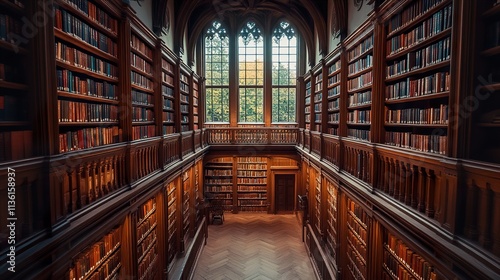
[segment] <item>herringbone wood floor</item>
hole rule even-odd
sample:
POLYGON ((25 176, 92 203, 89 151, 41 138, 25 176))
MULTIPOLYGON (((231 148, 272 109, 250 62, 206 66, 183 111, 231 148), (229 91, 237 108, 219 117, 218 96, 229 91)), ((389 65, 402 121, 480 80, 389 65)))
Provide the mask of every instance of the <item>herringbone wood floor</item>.
POLYGON ((194 274, 194 280, 239 280, 260 279, 265 280, 269 279, 284 280, 311 280, 315 278, 311 264, 302 241, 300 225, 294 215, 281 215, 241 213, 237 214, 225 213, 225 222, 221 225, 210 225, 207 243, 201 255, 194 274))

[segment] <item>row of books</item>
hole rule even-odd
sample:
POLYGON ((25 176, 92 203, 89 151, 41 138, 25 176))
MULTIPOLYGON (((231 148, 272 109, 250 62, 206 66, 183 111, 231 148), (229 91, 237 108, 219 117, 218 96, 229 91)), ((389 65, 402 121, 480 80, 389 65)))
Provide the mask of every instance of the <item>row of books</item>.
POLYGON ((387 270, 384 270, 386 278, 391 280, 396 279, 406 280, 419 279, 426 279, 433 280, 438 279, 436 273, 432 271, 428 272, 426 278, 415 277, 415 273, 402 264, 393 256, 387 251, 384 251, 384 260, 383 267, 387 270))
POLYGON ((372 66, 373 64, 373 56, 371 55, 367 55, 367 56, 358 60, 357 60, 353 63, 349 64, 348 69, 349 75, 354 74, 358 72, 362 71, 372 66))
POLYGON ((16 18, 10 15, 6 14, 0 13, 0 40, 12 42, 13 38, 11 38, 12 33, 17 35, 21 34, 21 29, 22 25, 20 21, 16 18))
POLYGON ((110 279, 118 279, 118 271, 121 266, 121 261, 120 248, 110 256, 106 258, 104 263, 95 263, 91 255, 85 254, 79 257, 73 267, 69 271, 69 279, 72 280, 89 279, 87 280, 110 279))
POLYGON ((354 215, 351 211, 347 217, 347 222, 350 229, 355 238, 359 239, 363 246, 365 246, 368 236, 367 229, 358 222, 359 221, 354 218, 354 215))
POLYGON ((362 105, 365 104, 371 104, 372 95, 372 91, 365 91, 367 92, 362 92, 350 94, 349 97, 349 107, 362 105))
POLYGON ((205 171, 205 175, 208 176, 232 176, 232 170, 228 169, 209 169, 209 167, 206 167, 205 171))
POLYGON ((205 180, 206 184, 232 184, 232 179, 228 178, 224 179, 216 179, 210 178, 205 180))
POLYGON ((358 45, 348 52, 348 60, 351 61, 356 58, 360 55, 366 52, 371 49, 372 49, 374 41, 374 39, 373 35, 372 35, 360 42, 358 45))
POLYGON ((154 121, 155 119, 155 115, 153 110, 148 108, 138 107, 133 107, 132 110, 132 121, 135 122, 141 122, 154 121))
POLYGON ((132 89, 131 93, 132 103, 135 104, 148 105, 152 105, 154 102, 154 97, 153 95, 132 89))
POLYGON ((259 193, 239 193, 238 195, 238 199, 256 199, 258 200, 263 199, 267 199, 267 193, 262 193, 263 192, 259 193))
POLYGON ((314 101, 315 103, 318 102, 322 101, 322 94, 323 93, 319 92, 315 94, 314 97, 314 101))
POLYGON ((26 118, 26 113, 22 110, 20 110, 21 106, 20 106, 23 102, 22 98, 17 96, 11 95, 0 95, 0 121, 18 121, 26 118))
POLYGON ((328 102, 328 111, 337 110, 339 109, 339 105, 340 105, 339 99, 335 99, 333 100, 328 102))
POLYGON ((266 184, 267 182, 267 178, 249 178, 245 177, 243 178, 239 177, 237 181, 238 184, 266 184))
MULTIPOLYGON (((405 269, 410 270, 416 274, 423 279, 432 279, 429 276, 433 269, 431 265, 424 259, 416 253, 405 244, 399 239, 392 235, 393 234, 388 233, 387 242, 385 249, 393 253, 398 257, 400 262, 404 265, 405 269)), ((389 258, 395 258, 394 257, 391 253, 389 258)), ((391 269, 391 267, 386 261, 387 266, 391 269)))
POLYGON ((367 249, 366 244, 360 241, 358 235, 357 237, 354 231, 353 230, 350 226, 347 232, 347 238, 352 248, 357 251, 363 260, 365 261, 367 260, 363 258, 366 258, 367 254, 367 249))
POLYGON ((133 140, 143 139, 146 138, 153 137, 157 134, 155 132, 156 130, 154 125, 148 125, 144 126, 133 126, 132 129, 132 134, 133 140))
POLYGON ((245 170, 238 170, 237 172, 237 176, 250 177, 265 177, 267 176, 267 172, 265 171, 245 170))
POLYGON ((174 68, 173 64, 172 64, 166 60, 167 59, 162 58, 162 69, 170 73, 173 73, 173 68, 174 68))
POLYGON ((189 84, 182 83, 178 84, 180 85, 180 90, 183 92, 187 94, 188 92, 189 94, 189 84))
POLYGON ((137 212, 138 218, 138 224, 139 224, 149 215, 156 211, 156 203, 154 199, 150 199, 140 207, 139 207, 137 212))
POLYGON ((174 77, 167 73, 163 72, 162 73, 162 82, 166 83, 172 86, 173 86, 174 82, 174 77))
MULTIPOLYGON (((327 133, 333 135, 338 135, 339 131, 339 128, 335 127, 333 128, 331 127, 327 129, 327 133)), ((337 122, 338 124, 338 121, 337 122)))
POLYGON ((64 70, 58 69, 56 74, 57 74, 57 90, 78 94, 102 98, 113 100, 117 100, 117 85, 104 81, 98 81, 84 76, 84 75, 67 70, 63 69, 64 70))
POLYGON ((368 73, 363 74, 355 78, 348 80, 348 91, 355 90, 371 85, 373 81, 373 77, 372 72, 368 72, 368 73))
POLYGON ((77 67, 102 75, 113 78, 117 78, 118 74, 118 68, 114 65, 102 59, 91 54, 88 54, 77 49, 69 46, 61 42, 55 42, 56 59, 77 67))
POLYGON ((174 108, 174 104, 173 100, 169 99, 164 99, 163 102, 163 109, 168 110, 173 110, 174 108))
POLYGON ((189 113, 189 106, 190 105, 182 104, 181 103, 180 108, 181 113, 189 113))
POLYGON ((157 267, 158 259, 158 247, 157 243, 156 243, 151 250, 149 250, 138 265, 138 279, 143 280, 150 280, 155 279, 156 274, 158 269, 157 267))
POLYGON ((32 131, 28 130, 16 130, 14 131, 0 132, 0 161, 3 162, 4 161, 17 160, 31 157, 33 154, 33 138, 32 131))
POLYGON ((242 200, 238 200, 237 205, 238 206, 247 206, 254 207, 258 206, 267 207, 268 205, 267 199, 246 199, 242 200))
POLYGON ((389 20, 388 25, 388 29, 389 33, 393 32, 407 25, 412 23, 415 18, 419 17, 431 9, 445 0, 418 0, 414 1, 401 12, 395 15, 389 20))
POLYGON ((396 76, 412 71, 426 67, 444 61, 449 60, 451 52, 451 41, 449 36, 445 39, 437 42, 429 46, 419 50, 407 54, 406 58, 398 61, 394 61, 392 64, 387 66, 387 78, 391 77, 396 76))
POLYGON ((152 230, 149 234, 145 236, 137 246, 137 253, 138 259, 141 259, 148 250, 149 249, 157 243, 157 241, 156 230, 152 230))
POLYGON ((350 247, 352 248, 348 248, 348 254, 347 252, 349 262, 348 265, 348 269, 349 269, 351 273, 353 278, 351 279, 356 279, 363 280, 367 279, 367 272, 366 263, 364 259, 362 259, 355 249, 351 246, 350 247))
POLYGON ((189 123, 189 117, 186 115, 182 115, 181 118, 181 123, 189 123))
POLYGON ((370 130, 352 129, 348 129, 348 137, 355 139, 367 141, 371 141, 371 134, 370 130))
POLYGON ((339 84, 338 86, 331 88, 328 90, 328 98, 334 97, 338 97, 340 95, 340 91, 341 87, 339 84))
POLYGON ((205 187, 205 191, 212 192, 223 192, 232 191, 232 186, 228 185, 229 186, 216 186, 206 185, 205 187))
POLYGON ((407 148, 423 152, 428 152, 442 154, 446 154, 447 142, 447 136, 435 135, 428 135, 416 134, 409 132, 386 132, 386 144, 395 146, 400 147, 407 148))
POLYGON ((367 225, 369 220, 369 216, 366 213, 362 208, 361 206, 360 206, 350 199, 348 199, 348 209, 362 224, 365 228, 367 225))
POLYGON ((140 56, 132 52, 131 54, 130 52, 131 66, 132 66, 146 73, 151 74, 152 74, 152 65, 140 56))
POLYGON ((163 135, 167 135, 170 134, 175 133, 175 127, 173 126, 168 126, 164 125, 162 129, 163 135))
POLYGON ((189 131, 190 130, 189 125, 181 125, 181 130, 182 132, 189 131))
POLYGON ((401 34, 393 37, 387 41, 387 54, 394 54, 404 50, 417 44, 424 40, 433 36, 445 30, 446 30, 452 26, 452 6, 450 5, 441 10, 434 14, 428 19, 417 26, 412 30, 406 33, 401 34))
POLYGON ((87 43, 113 56, 117 57, 117 45, 112 39, 90 26, 73 15, 65 10, 56 7, 55 16, 55 28, 59 29, 68 34, 78 38, 87 43))
POLYGON ((267 190, 267 186, 246 186, 238 185, 237 190, 239 192, 266 192, 267 190))
POLYGON ((135 85, 139 86, 146 89, 153 89, 153 82, 148 78, 136 72, 132 71, 131 72, 131 83, 135 85))
POLYGON ((165 96, 172 97, 174 96, 174 92, 173 88, 163 85, 162 86, 162 95, 165 96))
POLYGON ((187 94, 182 94, 181 92, 180 97, 181 102, 188 103, 189 103, 189 95, 187 94))
MULTIPOLYGON (((265 163, 260 164, 256 163, 249 163, 239 162, 238 165, 238 169, 256 170, 266 170, 267 168, 267 164, 265 163)), ((256 162, 258 162, 257 160, 256 162)))
POLYGON ((393 110, 386 110, 386 122, 389 123, 412 124, 448 124, 448 105, 442 104, 437 108, 412 108, 393 110))
POLYGON ((87 128, 74 131, 70 131, 59 134, 59 151, 62 153, 77 150, 90 148, 109 144, 118 143, 120 140, 120 129, 116 126, 112 127, 101 127, 87 128))
POLYGON ((65 100, 58 100, 58 118, 59 122, 118 122, 118 107, 114 105, 106 104, 85 103, 69 101, 65 100))
POLYGON ((329 87, 334 84, 339 82, 340 80, 340 72, 339 74, 332 76, 328 78, 328 87, 329 87))
POLYGON ((157 223, 157 219, 156 212, 152 212, 144 221, 141 221, 140 225, 138 222, 137 231, 137 239, 139 240, 143 238, 147 235, 150 234, 151 229, 155 227, 157 223))
POLYGON ((133 50, 137 51, 142 54, 151 59, 152 59, 153 53, 151 48, 138 37, 134 34, 132 34, 131 39, 131 46, 133 50))
POLYGON ((329 66, 329 73, 332 73, 338 70, 339 68, 340 70, 341 65, 341 61, 339 58, 336 62, 329 66))
POLYGON ((348 112, 347 119, 348 123, 359 123, 370 124, 371 122, 371 110, 356 110, 348 112))
MULTIPOLYGON (((304 112, 306 113, 310 113, 311 108, 309 107, 311 106, 307 106, 304 108, 304 112)), ((309 97, 307 98, 306 99, 306 104, 304 105, 310 105, 310 101, 309 103, 310 97, 309 97)))
POLYGON ((97 22, 103 27, 114 33, 117 33, 118 27, 118 21, 112 17, 107 13, 103 10, 98 7, 93 3, 86 0, 63 0, 67 3, 82 12, 86 15, 93 21, 97 22))
POLYGON ((174 122, 175 118, 175 114, 171 112, 162 112, 162 118, 164 122, 174 122))
POLYGON ((319 104, 315 104, 314 107, 314 112, 319 113, 322 111, 322 105, 320 102, 319 104))
POLYGON ((407 78, 407 79, 391 85, 387 85, 386 90, 385 99, 387 100, 400 99, 412 97, 416 97, 420 96, 448 91, 450 87, 450 76, 449 72, 438 72, 433 74, 419 79, 407 78))
POLYGON ((328 121, 329 123, 338 124, 340 119, 340 113, 336 112, 338 113, 333 113, 328 115, 328 121))

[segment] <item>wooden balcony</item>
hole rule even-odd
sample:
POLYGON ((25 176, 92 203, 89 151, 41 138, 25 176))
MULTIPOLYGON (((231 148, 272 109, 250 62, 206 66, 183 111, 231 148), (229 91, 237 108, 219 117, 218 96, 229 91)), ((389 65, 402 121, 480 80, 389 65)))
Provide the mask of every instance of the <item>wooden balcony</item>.
POLYGON ((206 134, 208 145, 217 146, 224 145, 222 146, 231 145, 249 145, 294 146, 298 144, 298 136, 299 128, 275 128, 271 127, 247 128, 238 128, 206 128, 206 134))

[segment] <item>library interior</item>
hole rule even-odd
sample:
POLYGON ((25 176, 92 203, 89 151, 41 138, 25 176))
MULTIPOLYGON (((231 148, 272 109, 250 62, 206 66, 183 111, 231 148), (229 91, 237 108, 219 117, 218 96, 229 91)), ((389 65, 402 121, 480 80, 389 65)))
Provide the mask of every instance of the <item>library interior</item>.
POLYGON ((230 225, 230 219, 258 214, 271 219, 277 215, 292 216, 302 237, 298 239, 314 272, 309 279, 500 279, 500 0, 119 0, 0 0, 0 279, 175 279, 227 279, 196 277, 196 266, 215 229, 230 225))

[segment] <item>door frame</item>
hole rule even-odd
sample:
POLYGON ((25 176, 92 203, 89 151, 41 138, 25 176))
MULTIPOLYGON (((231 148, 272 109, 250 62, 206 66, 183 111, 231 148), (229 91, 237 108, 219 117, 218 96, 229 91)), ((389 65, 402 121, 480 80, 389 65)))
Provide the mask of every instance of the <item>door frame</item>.
POLYGON ((285 167, 271 167, 270 169, 271 181, 269 185, 269 190, 268 190, 270 206, 269 213, 275 214, 277 213, 276 202, 276 194, 275 175, 294 175, 294 189, 293 193, 294 199, 294 207, 293 214, 298 210, 298 203, 295 198, 297 195, 297 191, 299 176, 299 171, 298 167, 290 166, 285 167))

